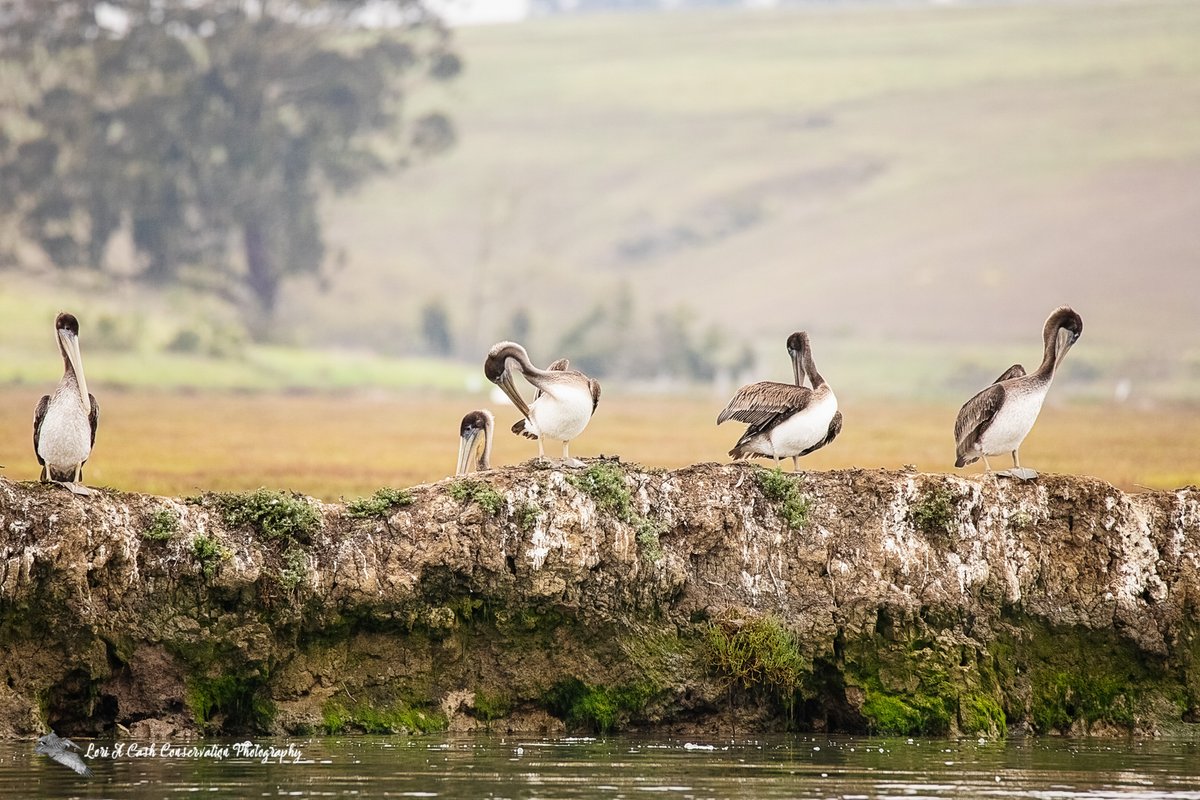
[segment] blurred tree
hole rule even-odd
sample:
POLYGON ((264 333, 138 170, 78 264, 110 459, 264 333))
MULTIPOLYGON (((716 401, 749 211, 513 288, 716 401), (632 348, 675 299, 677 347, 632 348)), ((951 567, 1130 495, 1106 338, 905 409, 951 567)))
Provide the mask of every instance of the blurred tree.
POLYGON ((444 26, 417 0, 197 0, 181 3, 152 0, 0 0, 0 65, 6 72, 0 130, 0 213, 16 219, 23 237, 37 243, 56 267, 129 273, 105 263, 109 244, 117 232, 127 229, 138 260, 133 272, 144 281, 205 289, 241 306, 251 321, 269 322, 283 282, 293 276, 320 273, 325 254, 317 207, 321 190, 346 191, 373 176, 449 147, 455 136, 448 118, 436 112, 413 118, 402 116, 403 102, 415 87, 453 77, 461 69, 444 26))
POLYGON ((439 299, 429 301, 423 306, 420 313, 422 334, 429 352, 434 355, 444 357, 449 356, 453 351, 453 341, 449 316, 445 304, 439 299))

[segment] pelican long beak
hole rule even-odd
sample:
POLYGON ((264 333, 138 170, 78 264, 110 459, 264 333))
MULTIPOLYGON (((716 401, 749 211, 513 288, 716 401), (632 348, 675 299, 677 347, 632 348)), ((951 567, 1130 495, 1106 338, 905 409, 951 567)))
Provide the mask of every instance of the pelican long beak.
POLYGON ((81 353, 77 336, 66 330, 60 328, 57 332, 60 344, 75 376, 80 395, 81 402, 86 413, 91 414, 91 403, 82 364, 81 353))
POLYGON ((468 473, 470 464, 475 446, 475 442, 479 434, 478 429, 474 429, 460 437, 460 442, 457 461, 456 476, 461 476, 468 473))
POLYGON ((805 372, 802 361, 802 353, 799 351, 790 351, 794 375, 795 385, 800 386, 804 385, 805 372))
POLYGON ((499 378, 496 382, 526 419, 530 418, 530 410, 528 405, 518 391, 513 380, 511 371, 506 370, 499 378))
POLYGON ((1065 328, 1059 328, 1056 335, 1055 348, 1055 367, 1057 367, 1065 357, 1067 353, 1079 337, 1071 331, 1065 328))

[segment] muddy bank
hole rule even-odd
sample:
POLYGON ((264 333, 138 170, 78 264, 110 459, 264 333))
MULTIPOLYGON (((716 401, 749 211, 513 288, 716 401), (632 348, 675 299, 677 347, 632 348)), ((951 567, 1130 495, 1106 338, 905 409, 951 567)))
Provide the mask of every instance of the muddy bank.
POLYGON ((754 466, 703 464, 671 472, 595 460, 582 470, 514 467, 332 505, 278 492, 172 498, 110 492, 80 498, 54 486, 0 481, 0 736, 23 736, 53 728, 66 735, 130 734, 148 738, 210 733, 460 730, 649 730, 722 734, 778 730, 1000 735, 1020 731, 1106 734, 1191 729, 1200 716, 1200 492, 1194 489, 1129 495, 1092 478, 1047 475, 1032 483, 872 469, 782 474, 754 466))

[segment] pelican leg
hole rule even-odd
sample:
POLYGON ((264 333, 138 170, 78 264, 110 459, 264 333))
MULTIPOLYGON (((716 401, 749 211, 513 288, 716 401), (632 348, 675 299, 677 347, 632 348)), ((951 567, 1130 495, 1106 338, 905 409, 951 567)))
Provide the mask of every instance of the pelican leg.
POLYGON ((990 464, 987 459, 986 454, 981 453, 981 456, 984 462, 985 466, 985 473, 991 472, 990 464))
POLYGON ((48 465, 43 464, 40 471, 39 480, 41 482, 50 482, 49 471, 48 465))
POLYGON ((798 456, 792 456, 793 466, 793 472, 798 472, 798 456))
POLYGON ((1019 463, 1018 452, 1014 449, 1012 456, 1015 467, 1007 472, 1012 476, 1022 480, 1032 480, 1038 476, 1037 472, 1028 468, 1022 468, 1019 463))
POLYGON ((568 447, 569 443, 565 441, 563 443, 563 467, 580 468, 586 465, 579 459, 569 457, 568 447))

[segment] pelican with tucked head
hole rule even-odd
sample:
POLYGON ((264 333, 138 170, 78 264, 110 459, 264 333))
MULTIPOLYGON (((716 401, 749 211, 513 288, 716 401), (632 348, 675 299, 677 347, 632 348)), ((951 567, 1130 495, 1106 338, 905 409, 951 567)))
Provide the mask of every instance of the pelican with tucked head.
POLYGON ((504 341, 492 346, 485 360, 484 371, 486 377, 502 389, 524 416, 524 425, 519 429, 514 425, 514 433, 531 434, 538 438, 539 458, 545 459, 544 439, 562 441, 564 463, 576 466, 582 463, 569 458, 569 445, 587 426, 598 404, 601 388, 598 382, 579 371, 567 369, 543 370, 533 365, 524 347, 514 342, 504 341), (516 388, 513 376, 514 371, 519 373, 538 391, 533 401, 527 404, 516 388))
POLYGON ((842 429, 842 416, 832 389, 816 369, 807 332, 800 331, 792 334, 787 341, 787 349, 792 361, 795 385, 764 381, 741 387, 718 417, 718 425, 729 419, 749 423, 748 428, 729 453, 733 458, 772 457, 777 466, 781 457, 792 457, 794 470, 798 468, 798 457, 808 454, 830 443, 842 429), (806 379, 811 381, 812 389, 804 385, 806 379))
POLYGON ((76 317, 68 313, 59 313, 55 322, 56 339, 64 362, 64 373, 53 395, 43 396, 35 410, 33 433, 34 450, 41 468, 40 480, 60 483, 78 494, 90 494, 90 490, 81 485, 83 465, 88 461, 94 445, 99 415, 99 406, 94 396, 89 393, 83 369, 79 341, 79 325, 76 317))
POLYGON ((955 423, 956 467, 962 467, 982 458, 987 472, 991 470, 987 456, 1011 453, 1014 468, 997 473, 1027 480, 1037 477, 1035 470, 1020 467, 1018 449, 1034 425, 1057 370, 1068 352, 1081 335, 1083 328, 1082 317, 1069 307, 1063 306, 1054 310, 1044 324, 1043 333, 1044 350, 1042 363, 1033 373, 1027 374, 1020 364, 1012 366, 993 383, 975 395, 960 409, 955 423))
POLYGON ((489 470, 494 424, 493 414, 485 409, 470 412, 463 417, 460 424, 460 440, 457 463, 456 476, 461 476, 471 472, 471 462, 477 458, 476 470, 489 470))

